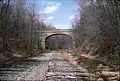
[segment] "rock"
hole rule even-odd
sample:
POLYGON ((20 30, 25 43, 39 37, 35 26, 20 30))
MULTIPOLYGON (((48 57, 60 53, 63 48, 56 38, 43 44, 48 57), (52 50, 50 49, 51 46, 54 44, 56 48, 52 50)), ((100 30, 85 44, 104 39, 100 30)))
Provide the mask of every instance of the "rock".
POLYGON ((108 79, 111 81, 117 81, 117 77, 109 77, 108 79))
POLYGON ((104 67, 102 64, 99 64, 96 69, 96 72, 102 72, 104 67))
POLYGON ((96 81, 104 81, 103 78, 98 78, 98 80, 96 81))
POLYGON ((108 71, 109 72, 111 70, 109 66, 104 66, 101 64, 99 64, 96 69, 96 71, 102 72, 103 71, 108 71))
POLYGON ((110 67, 108 66, 104 66, 103 71, 110 71, 110 67))
POLYGON ((103 71, 102 74, 108 77, 119 77, 119 72, 113 72, 103 71))

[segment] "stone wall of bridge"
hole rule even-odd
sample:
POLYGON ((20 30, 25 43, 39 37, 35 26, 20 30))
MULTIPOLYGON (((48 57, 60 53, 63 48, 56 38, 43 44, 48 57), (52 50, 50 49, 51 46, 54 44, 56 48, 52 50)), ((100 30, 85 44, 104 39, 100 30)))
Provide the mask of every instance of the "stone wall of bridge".
POLYGON ((74 44, 74 39, 73 35, 72 30, 68 29, 57 29, 53 30, 46 30, 43 32, 41 44, 43 49, 45 49, 45 42, 47 37, 55 35, 66 35, 70 36, 73 40, 73 46, 74 44))

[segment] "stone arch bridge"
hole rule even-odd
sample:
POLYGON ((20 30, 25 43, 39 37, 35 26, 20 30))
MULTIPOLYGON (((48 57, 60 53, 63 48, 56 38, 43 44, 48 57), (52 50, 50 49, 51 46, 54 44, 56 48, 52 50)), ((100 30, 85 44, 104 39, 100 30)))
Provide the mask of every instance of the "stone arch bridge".
POLYGON ((47 30, 43 31, 43 34, 41 40, 42 38, 41 44, 43 49, 45 49, 45 44, 46 38, 54 35, 66 35, 71 37, 73 41, 73 47, 74 45, 74 39, 72 29, 50 29, 52 30, 47 30))

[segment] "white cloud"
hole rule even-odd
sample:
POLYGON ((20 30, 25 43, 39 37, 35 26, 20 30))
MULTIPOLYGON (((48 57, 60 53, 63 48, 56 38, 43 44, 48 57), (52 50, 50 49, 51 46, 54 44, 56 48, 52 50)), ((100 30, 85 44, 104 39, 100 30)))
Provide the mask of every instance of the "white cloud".
POLYGON ((71 20, 72 20, 76 17, 75 16, 73 13, 72 15, 70 15, 68 19, 71 20))
POLYGON ((47 21, 49 22, 50 21, 55 17, 51 16, 49 17, 47 17, 47 21))
POLYGON ((53 13, 58 10, 61 5, 61 3, 57 2, 56 1, 53 5, 53 3, 45 8, 44 10, 43 8, 43 13, 53 13))

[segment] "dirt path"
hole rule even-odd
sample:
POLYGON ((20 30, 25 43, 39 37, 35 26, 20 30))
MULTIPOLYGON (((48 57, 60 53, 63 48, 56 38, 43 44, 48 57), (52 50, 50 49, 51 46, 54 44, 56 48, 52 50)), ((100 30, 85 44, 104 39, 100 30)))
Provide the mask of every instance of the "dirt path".
POLYGON ((27 59, 22 62, 18 62, 11 65, 5 68, 0 68, 0 79, 3 81, 18 81, 16 80, 23 81, 30 81, 28 80, 33 81, 87 81, 85 80, 90 81, 89 79, 90 79, 89 75, 83 71, 78 69, 73 65, 71 64, 63 58, 63 54, 59 52, 54 52, 54 51, 50 53, 46 53, 42 56, 40 56, 29 58, 27 59))

